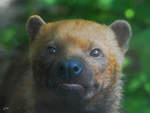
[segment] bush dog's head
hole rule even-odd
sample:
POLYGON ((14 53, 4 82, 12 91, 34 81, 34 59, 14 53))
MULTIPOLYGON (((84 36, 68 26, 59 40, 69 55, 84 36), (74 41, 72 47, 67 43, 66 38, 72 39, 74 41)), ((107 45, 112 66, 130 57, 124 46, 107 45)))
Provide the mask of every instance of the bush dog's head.
POLYGON ((107 98, 115 89, 117 82, 120 78, 120 73, 124 55, 127 49, 128 41, 131 35, 130 25, 126 21, 120 20, 116 21, 109 26, 99 24, 91 21, 83 20, 67 20, 50 23, 45 23, 40 17, 35 15, 30 17, 27 23, 27 29, 30 39, 30 54, 35 81, 37 88, 38 86, 39 94, 46 95, 49 97, 40 97, 44 99, 48 102, 54 100, 55 102, 59 99, 63 103, 73 107, 74 106, 87 105, 87 106, 91 103, 97 104, 97 102, 99 106, 103 106, 109 98, 107 98), (47 99, 50 98, 50 100, 47 99))

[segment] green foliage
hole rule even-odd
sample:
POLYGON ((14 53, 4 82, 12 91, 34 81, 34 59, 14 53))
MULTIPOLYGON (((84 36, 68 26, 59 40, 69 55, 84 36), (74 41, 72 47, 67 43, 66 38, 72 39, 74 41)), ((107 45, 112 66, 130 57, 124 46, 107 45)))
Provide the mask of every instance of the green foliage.
POLYGON ((28 40, 27 35, 25 31, 25 25, 27 18, 33 14, 38 14, 43 17, 43 19, 50 22, 59 20, 64 19, 69 19, 80 18, 87 19, 110 25, 114 20, 119 19, 125 19, 130 22, 133 30, 133 36, 131 40, 129 50, 126 58, 124 64, 124 70, 125 77, 122 79, 125 79, 124 88, 124 96, 123 103, 125 113, 150 113, 150 73, 150 43, 149 45, 150 39, 150 13, 149 15, 150 7, 150 0, 22 0, 21 4, 23 8, 21 13, 18 15, 16 15, 17 19, 17 25, 16 21, 8 20, 13 22, 1 30, 0 31, 1 36, 0 43, 5 49, 10 50, 26 50, 28 46, 28 40))
POLYGON ((28 46, 28 42, 27 35, 25 33, 25 29, 24 25, 12 25, 7 27, 1 31, 0 32, 1 36, 0 40, 0 44, 7 50, 17 49, 20 50, 26 50, 28 46))
POLYGON ((108 10, 112 7, 113 3, 112 5, 113 0, 98 0, 99 7, 103 9, 104 10, 108 10))
POLYGON ((50 4, 55 4, 56 0, 43 0, 43 2, 50 4))

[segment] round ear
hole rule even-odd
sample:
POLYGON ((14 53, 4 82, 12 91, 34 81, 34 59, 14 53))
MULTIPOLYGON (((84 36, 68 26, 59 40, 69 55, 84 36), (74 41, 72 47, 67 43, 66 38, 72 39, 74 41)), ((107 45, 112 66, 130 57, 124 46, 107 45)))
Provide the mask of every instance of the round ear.
POLYGON ((34 16, 31 16, 28 20, 26 25, 28 34, 30 38, 30 42, 32 43, 35 39, 35 38, 41 27, 42 26, 46 23, 44 21, 40 16, 36 15, 32 15, 34 16))
POLYGON ((118 20, 114 22, 110 25, 111 30, 112 29, 115 34, 120 48, 125 52, 127 51, 128 47, 128 42, 131 36, 131 26, 130 25, 127 21, 123 20, 118 20))

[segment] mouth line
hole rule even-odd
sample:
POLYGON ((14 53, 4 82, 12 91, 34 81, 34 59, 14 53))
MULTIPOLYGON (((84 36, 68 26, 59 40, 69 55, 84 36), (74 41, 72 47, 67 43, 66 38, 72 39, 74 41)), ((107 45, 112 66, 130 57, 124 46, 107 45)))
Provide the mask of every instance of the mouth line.
POLYGON ((55 90, 58 95, 59 96, 63 97, 64 99, 64 97, 70 99, 68 98, 72 99, 71 98, 73 99, 75 98, 79 99, 83 98, 86 93, 86 89, 80 84, 72 83, 62 83, 60 84, 59 84, 57 88, 55 90))
POLYGON ((57 86, 60 87, 67 89, 73 90, 82 89, 83 90, 84 89, 85 91, 85 87, 83 85, 75 83, 62 83, 57 86))
POLYGON ((88 87, 83 84, 77 82, 76 84, 74 80, 74 82, 72 81, 65 81, 58 79, 53 80, 55 81, 49 81, 50 85, 54 88, 57 88, 62 86, 71 87, 82 87, 86 89, 88 89, 86 88, 88 87))
POLYGON ((62 83, 62 85, 69 86, 77 87, 82 85, 81 84, 73 83, 62 83))
POLYGON ((67 88, 67 87, 71 89, 79 87, 77 88, 81 88, 85 90, 93 89, 94 91, 97 87, 98 88, 97 84, 95 84, 91 86, 86 86, 85 84, 77 83, 69 82, 65 82, 58 80, 54 81, 56 82, 51 82, 51 86, 53 87, 50 87, 56 89, 61 87, 62 87, 62 86, 67 88))
POLYGON ((86 84, 77 83, 69 82, 58 81, 60 80, 54 82, 56 83, 52 85, 54 86, 52 87, 51 87, 54 92, 59 96, 65 98, 63 97, 68 98, 77 98, 75 99, 79 98, 78 99, 80 98, 82 100, 87 100, 91 98, 96 94, 97 94, 98 90, 96 89, 99 89, 99 85, 95 84, 88 86, 86 86, 86 84))

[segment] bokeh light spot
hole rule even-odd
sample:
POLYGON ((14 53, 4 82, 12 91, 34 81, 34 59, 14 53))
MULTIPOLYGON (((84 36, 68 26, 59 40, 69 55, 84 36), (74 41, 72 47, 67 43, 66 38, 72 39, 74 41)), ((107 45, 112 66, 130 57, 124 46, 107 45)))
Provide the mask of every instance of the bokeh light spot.
POLYGON ((133 9, 127 9, 125 12, 125 14, 126 18, 131 19, 129 18, 134 18, 135 14, 135 13, 133 9))

